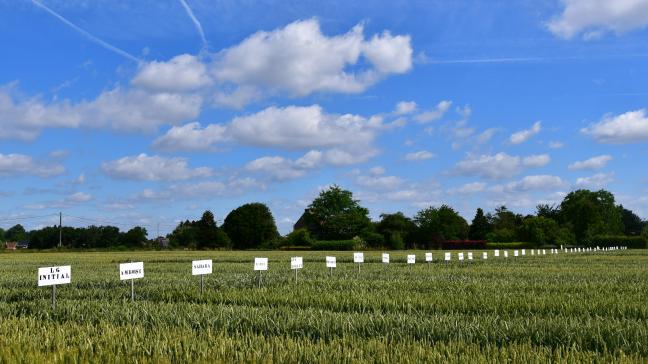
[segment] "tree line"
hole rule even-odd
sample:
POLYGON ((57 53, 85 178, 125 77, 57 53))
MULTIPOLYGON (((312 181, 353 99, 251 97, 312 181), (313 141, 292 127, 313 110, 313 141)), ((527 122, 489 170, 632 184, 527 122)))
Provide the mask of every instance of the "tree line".
MULTIPOLYGON (((222 226, 218 226, 212 212, 206 210, 199 220, 180 222, 167 237, 170 248, 207 249, 267 249, 290 248, 327 249, 381 248, 398 249, 443 247, 448 241, 496 242, 500 243, 523 242, 534 246, 594 243, 598 241, 617 241, 622 238, 633 239, 644 247, 648 234, 648 223, 633 212, 615 203, 614 195, 608 191, 577 190, 570 193, 557 205, 538 204, 535 214, 524 215, 515 213, 503 205, 488 213, 478 208, 470 224, 450 206, 428 207, 409 217, 401 212, 380 214, 380 221, 371 221, 368 210, 353 198, 352 192, 335 185, 319 193, 296 223, 293 231, 285 236, 280 236, 270 209, 263 203, 249 203, 236 208, 227 215, 222 226)), ((63 227, 63 246, 73 248, 136 248, 157 247, 157 241, 147 240, 147 230, 138 226, 124 232, 113 226, 90 226, 85 228, 63 227)), ((0 241, 29 241, 30 248, 43 249, 57 247, 59 240, 59 226, 53 226, 27 232, 20 224, 5 230, 0 229, 0 241)))

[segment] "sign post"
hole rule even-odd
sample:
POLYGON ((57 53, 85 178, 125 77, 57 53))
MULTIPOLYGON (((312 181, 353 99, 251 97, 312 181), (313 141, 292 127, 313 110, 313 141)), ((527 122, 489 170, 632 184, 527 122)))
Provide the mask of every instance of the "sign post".
POLYGON ((451 260, 451 252, 445 252, 444 257, 445 263, 447 268, 448 265, 451 260))
POLYGON ((144 277, 144 267, 143 262, 133 262, 129 263, 124 263, 119 265, 120 275, 120 280, 130 280, 131 284, 131 301, 134 301, 135 296, 134 291, 134 280, 139 279, 144 277))
POLYGON ((71 266, 56 266, 52 267, 43 267, 38 269, 38 287, 47 286, 52 286, 52 306, 54 310, 56 307, 56 286, 60 284, 71 284, 71 266))
POLYGON ((297 282, 298 278, 298 270, 303 268, 303 258, 301 257, 291 257, 291 269, 295 271, 295 282, 297 282))
POLYGON ((199 260, 195 261, 192 261, 192 275, 200 275, 200 291, 202 296, 204 289, 204 275, 208 274, 212 274, 212 260, 199 260))
POLYGON ((267 271, 268 269, 268 258, 266 257, 261 258, 255 257, 254 266, 254 270, 259 272, 258 277, 258 284, 259 288, 261 287, 262 279, 262 271, 267 271))
POLYGON ((488 258, 488 254, 487 252, 483 252, 483 255, 482 253, 483 260, 487 260, 488 258))
POLYGON ((431 252, 427 252, 429 253, 425 253, 425 259, 427 263, 429 269, 431 264, 433 260, 433 256, 431 252))
POLYGON ((326 267, 329 268, 330 268, 330 276, 332 277, 333 272, 333 268, 336 268, 336 257, 332 256, 326 256, 326 267))
POLYGON ((407 255, 407 263, 410 267, 410 271, 413 264, 414 266, 416 259, 416 255, 407 255))
POLYGON ((361 252, 357 252, 353 254, 354 263, 358 263, 358 275, 360 272, 360 268, 362 263, 364 263, 364 254, 361 252))
POLYGON ((468 252, 468 262, 471 263, 472 263, 473 259, 473 254, 472 252, 468 252))

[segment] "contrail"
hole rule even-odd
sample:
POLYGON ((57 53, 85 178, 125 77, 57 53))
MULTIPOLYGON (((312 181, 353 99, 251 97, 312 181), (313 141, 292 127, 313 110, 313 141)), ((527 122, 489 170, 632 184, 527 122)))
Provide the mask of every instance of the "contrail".
POLYGON ((122 56, 137 63, 141 63, 141 60, 129 53, 106 42, 96 37, 85 30, 77 26, 53 10, 36 0, 32 0, 33 4, 39 7, 58 19, 78 32, 90 40, 109 50, 122 56))
POLYGON ((193 12, 185 0, 179 0, 181 4, 184 8, 194 24, 201 38, 203 44, 203 48, 206 49, 208 45, 207 42, 201 23, 198 20, 193 13, 193 12))

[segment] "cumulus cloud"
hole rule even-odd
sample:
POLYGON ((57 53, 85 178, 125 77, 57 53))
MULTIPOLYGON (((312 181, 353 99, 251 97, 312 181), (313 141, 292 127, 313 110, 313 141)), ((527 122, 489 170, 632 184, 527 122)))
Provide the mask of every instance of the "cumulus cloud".
POLYGON ((77 192, 69 195, 65 197, 64 202, 75 204, 73 203, 80 203, 89 201, 93 198, 92 197, 91 195, 83 192, 77 192))
POLYGON ((310 19, 291 23, 282 28, 271 31, 261 31, 253 34, 237 45, 220 52, 211 67, 213 76, 220 82, 243 87, 252 87, 285 92, 293 96, 305 96, 315 92, 331 92, 354 93, 361 92, 387 75, 405 73, 412 68, 412 50, 410 36, 393 35, 388 32, 373 36, 369 41, 365 40, 363 25, 358 25, 345 34, 329 37, 322 33, 317 19, 310 19), (368 66, 355 72, 347 71, 349 67, 358 65, 363 57, 367 62, 368 66))
POLYGON ((412 101, 402 101, 398 103, 397 102, 396 108, 394 112, 394 114, 399 115, 404 115, 409 114, 415 111, 417 107, 417 106, 416 102, 412 101))
POLYGON ((114 161, 106 162, 102 164, 102 170, 108 175, 114 178, 134 180, 151 181, 176 181, 209 176, 213 173, 211 168, 203 167, 193 169, 188 167, 187 159, 181 158, 166 158, 158 156, 149 156, 145 154, 140 154, 136 156, 127 156, 114 161))
POLYGON ((604 143, 619 144, 639 142, 648 142, 648 117, 644 108, 639 110, 627 112, 616 116, 612 115, 605 116, 602 120, 585 128, 581 129, 581 132, 594 138, 597 142, 604 143))
POLYGON ((270 176, 274 179, 280 181, 298 178, 304 175, 307 169, 303 166, 297 165, 293 160, 278 156, 266 156, 254 160, 246 164, 245 169, 252 172, 262 172, 266 175, 270 176))
POLYGON ((520 173, 526 168, 542 167, 551 161, 549 155, 533 155, 525 157, 513 156, 501 152, 494 155, 473 155, 469 154, 466 158, 455 165, 453 172, 455 174, 471 176, 477 176, 490 179, 502 179, 509 178, 520 173))
POLYGON ((510 191, 521 191, 544 190, 554 190, 558 188, 562 188, 567 186, 567 183, 557 176, 549 175, 533 175, 529 176, 526 176, 520 180, 509 183, 505 185, 505 190, 510 191))
POLYGON ((141 64, 140 69, 131 82, 133 85, 159 92, 182 92, 195 90, 207 86, 212 82, 207 72, 207 68, 197 57, 187 54, 183 54, 174 57, 168 61, 154 61, 147 63, 141 64))
POLYGON ((415 116, 415 120, 421 123, 426 123, 438 120, 442 118, 452 105, 452 101, 444 100, 439 102, 434 109, 423 112, 415 116))
POLYGON ((138 89, 126 90, 119 87, 103 92, 94 100, 74 103, 68 100, 47 102, 38 97, 24 99, 17 94, 14 86, 0 87, 0 119, 2 123, 0 130, 0 138, 12 138, 26 140, 35 139, 44 128, 110 127, 114 129, 128 131, 151 131, 164 124, 171 124, 196 117, 201 110, 202 98, 198 95, 175 93, 153 93, 138 89))
POLYGON ((613 159, 611 155, 603 155, 599 156, 593 157, 586 160, 574 162, 567 167, 571 170, 586 170, 599 169, 605 167, 606 164, 613 159))
POLYGON ((596 38, 607 32, 613 32, 619 34, 636 29, 648 27, 648 0, 562 0, 565 9, 560 15, 548 22, 547 26, 550 31, 561 38, 570 39, 582 34, 583 38, 587 39, 596 38))
POLYGON ((30 156, 19 154, 0 154, 0 177, 36 176, 45 178, 59 175, 65 172, 65 169, 62 165, 54 163, 49 163, 38 161, 30 156))
POLYGON ((598 173, 591 176, 578 178, 576 181, 576 185, 580 187, 589 188, 601 188, 605 187, 610 183, 614 181, 614 177, 612 173, 598 173))
POLYGON ((373 173, 368 174, 370 175, 360 175, 356 176, 355 181, 356 184, 362 187, 378 190, 393 190, 399 187, 404 183, 403 179, 397 176, 393 176, 377 175, 373 173))
POLYGON ((486 184, 482 182, 471 182, 473 183, 468 183, 458 187, 450 188, 447 193, 454 194, 472 194, 481 192, 485 191, 486 187, 486 184))
POLYGON ((521 144, 525 142, 537 134, 541 131, 541 122, 537 120, 530 129, 522 130, 512 134, 509 139, 512 144, 521 144))
POLYGON ((175 126, 168 130, 165 134, 154 141, 153 147, 160 150, 171 151, 204 151, 213 150, 218 143, 227 140, 226 131, 226 127, 219 124, 211 124, 203 128, 198 121, 181 126, 175 126))
POLYGON ((426 150, 423 150, 415 152, 405 154, 405 159, 409 161, 418 161, 430 159, 434 157, 434 154, 426 150))
POLYGON ((284 108, 270 107, 252 115, 237 117, 232 120, 228 127, 229 134, 242 143, 255 146, 272 147, 287 149, 296 149, 330 147, 342 147, 352 145, 367 145, 374 139, 379 122, 356 115, 348 114, 343 115, 327 114, 319 105, 305 106, 289 106, 284 108))

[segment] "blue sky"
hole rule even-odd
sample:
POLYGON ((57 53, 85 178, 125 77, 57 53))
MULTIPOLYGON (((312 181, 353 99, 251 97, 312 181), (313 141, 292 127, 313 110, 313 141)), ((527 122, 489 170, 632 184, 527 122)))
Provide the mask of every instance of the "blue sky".
POLYGON ((648 89, 648 0, 466 1, 234 1, 0 1, 0 138, 0 226, 6 228, 18 222, 31 229, 55 223, 61 210, 67 225, 111 223, 125 229, 138 224, 167 234, 180 220, 196 219, 209 208, 221 223, 230 210, 246 202, 264 202, 271 208, 281 232, 285 234, 321 189, 335 183, 353 191, 376 219, 381 213, 402 211, 410 216, 429 205, 451 204, 470 222, 477 206, 489 211, 502 204, 519 213, 532 213, 538 203, 559 203, 567 192, 578 188, 609 189, 620 203, 648 219, 648 177, 645 166, 648 147, 648 89))

